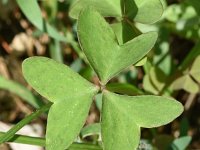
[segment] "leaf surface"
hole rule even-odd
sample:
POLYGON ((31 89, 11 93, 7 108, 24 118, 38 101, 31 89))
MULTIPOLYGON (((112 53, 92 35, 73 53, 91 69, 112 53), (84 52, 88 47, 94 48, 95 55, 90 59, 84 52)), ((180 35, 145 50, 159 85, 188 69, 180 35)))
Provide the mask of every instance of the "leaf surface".
POLYGON ((139 142, 140 136, 140 127, 147 127, 145 128, 157 127, 169 123, 181 114, 183 110, 183 106, 177 101, 173 99, 163 97, 155 96, 125 96, 112 93, 108 92, 109 91, 104 91, 103 100, 102 123, 102 137, 104 145, 105 150, 122 150, 120 149, 127 150, 132 150, 137 148, 139 142))
POLYGON ((26 59, 23 63, 23 73, 25 77, 28 82, 36 91, 49 100, 54 103, 53 104, 50 109, 48 117, 48 121, 46 137, 46 146, 48 150, 62 150, 67 148, 74 140, 80 131, 83 125, 88 114, 89 109, 92 102, 92 99, 98 89, 93 85, 76 73, 71 70, 70 68, 51 59, 43 57, 33 57, 26 59))
POLYGON ((136 149, 139 143, 140 137, 140 127, 136 124, 134 120, 130 118, 131 117, 127 115, 123 115, 125 114, 118 111, 120 110, 112 104, 112 100, 104 96, 103 101, 102 121, 102 134, 103 146, 105 150, 131 150, 136 149))
POLYGON ((98 11, 105 17, 113 17, 124 18, 124 16, 128 17, 131 20, 142 23, 153 23, 160 19, 161 16, 163 12, 163 6, 160 0, 77 0, 71 7, 69 15, 73 18, 77 19, 79 14, 85 7, 90 6, 94 7, 97 11, 98 11))
MULTIPOLYGON (((161 1, 159 0, 135 0, 134 3, 136 4, 131 4, 137 6, 134 8, 137 8, 137 12, 135 13, 133 13, 133 8, 135 7, 128 8, 131 9, 127 11, 126 16, 131 19, 137 22, 143 23, 146 24, 151 24, 159 20, 161 17, 163 13, 164 9, 164 7, 161 1)), ((125 1, 125 8, 127 4, 129 7, 132 0, 124 0, 128 2, 126 3, 125 1)))
POLYGON ((116 37, 114 32, 110 26, 99 13, 92 8, 88 8, 83 10, 79 16, 78 23, 78 31, 79 41, 84 52, 88 60, 95 71, 101 80, 102 84, 106 84, 109 80, 124 69, 137 62, 145 56, 152 48, 156 41, 157 37, 157 32, 151 32, 140 35, 124 44, 120 45, 119 44, 116 37), (91 43, 91 39, 96 39, 94 40, 91 43))

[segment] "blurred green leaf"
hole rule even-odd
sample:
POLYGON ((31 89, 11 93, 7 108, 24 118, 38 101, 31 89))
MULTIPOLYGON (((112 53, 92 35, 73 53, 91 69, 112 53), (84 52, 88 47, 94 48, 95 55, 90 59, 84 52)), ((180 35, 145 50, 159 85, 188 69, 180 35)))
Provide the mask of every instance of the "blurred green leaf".
POLYGON ((76 72, 79 72, 82 68, 82 63, 83 63, 81 59, 79 58, 77 58, 77 59, 73 61, 73 62, 70 66, 70 68, 76 72))
POLYGON ((144 1, 138 0, 124 0, 125 5, 124 3, 125 11, 124 9, 125 14, 124 15, 128 17, 130 20, 134 20, 135 22, 139 22, 145 24, 150 24, 154 23, 160 19, 163 13, 164 9, 163 3, 159 0, 142 0, 144 1))
POLYGON ((179 19, 182 13, 181 5, 179 4, 175 4, 168 6, 166 10, 165 11, 164 15, 165 19, 167 19, 169 21, 173 22, 177 22, 179 19))
POLYGON ((147 57, 145 57, 143 58, 134 65, 137 66, 137 67, 145 65, 147 61, 147 57))
POLYGON ((166 11, 164 16, 165 16, 166 19, 172 23, 167 24, 166 28, 167 27, 169 31, 171 31, 180 36, 194 41, 198 41, 200 34, 199 26, 200 22, 199 17, 196 12, 194 8, 189 3, 190 0, 186 0, 178 4, 174 4, 169 6, 166 11))
POLYGON ((0 76, 0 88, 3 89, 7 90, 17 95, 22 98, 22 99, 36 108, 38 108, 44 104, 40 99, 33 95, 33 93, 27 89, 27 88, 20 84, 10 80, 5 79, 4 77, 0 76))
POLYGON ((130 20, 134 20, 134 21, 143 23, 147 24, 149 23, 153 23, 160 19, 161 15, 162 17, 163 9, 164 9, 162 4, 160 0, 150 0, 146 1, 136 0, 123 0, 125 1, 117 0, 100 0, 102 1, 96 0, 77 0, 72 6, 70 12, 70 16, 73 18, 77 19, 79 14, 81 10, 88 6, 92 6, 98 11, 105 17, 117 17, 124 18, 124 16, 128 17, 130 20), (126 7, 125 11, 124 7, 126 7))
POLYGON ((27 0, 16 0, 20 8, 25 15, 31 23, 35 26, 40 30, 46 33, 48 33, 49 36, 56 39, 60 41, 66 42, 66 37, 60 34, 47 22, 46 22, 42 16, 38 3, 36 0, 29 0, 27 3, 27 0))
POLYGON ((46 138, 46 146, 48 150, 62 149, 66 149, 71 144, 78 134, 83 126, 86 118, 87 117, 92 100, 93 97, 98 90, 97 88, 79 75, 71 70, 70 68, 51 59, 43 57, 33 57, 26 59, 23 63, 23 73, 25 77, 28 82, 36 91, 49 100, 53 103, 49 111, 48 118, 46 138), (67 133, 67 139, 65 134, 62 133, 67 133))
POLYGON ((144 90, 153 94, 157 95, 159 92, 153 84, 151 80, 150 81, 150 76, 147 74, 146 74, 143 79, 143 86, 144 90))
POLYGON ((177 139, 174 140, 171 146, 173 150, 185 150, 191 141, 193 139, 189 136, 184 136, 186 137, 181 137, 177 139))
POLYGON ((172 83, 171 88, 175 90, 178 90, 183 89, 188 92, 190 93, 194 93, 194 94, 198 92, 199 91, 199 87, 197 83, 193 80, 192 79, 189 75, 185 74, 187 75, 184 75, 178 78, 172 83))
POLYGON ((42 0, 43 7, 44 7, 46 11, 48 16, 48 20, 51 22, 54 22, 58 11, 58 1, 56 0, 44 0, 43 2, 42 0))
POLYGON ((155 67, 154 67, 152 68, 151 68, 149 76, 150 76, 150 79, 155 87, 156 87, 157 90, 160 91, 162 90, 166 83, 167 76, 163 73, 165 72, 162 72, 159 68, 155 67))
POLYGON ((78 19, 78 17, 80 13, 85 7, 92 6, 104 16, 107 16, 120 17, 122 13, 121 8, 121 4, 120 0, 100 0, 102 1, 96 0, 77 0, 72 4, 69 14, 72 18, 78 19))
POLYGON ((146 74, 143 80, 143 86, 145 90, 154 94, 158 94, 164 87, 166 83, 167 77, 161 69, 156 67, 151 67, 151 68, 148 74, 146 74))
POLYGON ((194 7, 199 16, 200 16, 200 1, 198 0, 187 0, 188 3, 194 7))
POLYGON ((79 41, 86 56, 91 65, 95 71, 98 75, 102 83, 102 84, 106 84, 109 80, 124 69, 133 64, 137 62, 145 56, 151 49, 155 43, 157 36, 157 32, 151 32, 143 34, 124 44, 120 46, 116 41, 116 37, 111 27, 110 26, 98 12, 91 8, 86 8, 80 15, 78 21, 78 31, 79 41), (92 43, 90 39, 96 39, 92 43))
POLYGON ((163 97, 155 96, 132 96, 134 97, 121 95, 111 93, 106 90, 103 94, 103 100, 102 123, 102 137, 105 149, 125 150, 129 150, 136 149, 139 143, 140 133, 140 127, 148 127, 146 128, 157 127, 169 123, 177 117, 183 112, 183 108, 182 104, 177 101, 173 99, 163 97))

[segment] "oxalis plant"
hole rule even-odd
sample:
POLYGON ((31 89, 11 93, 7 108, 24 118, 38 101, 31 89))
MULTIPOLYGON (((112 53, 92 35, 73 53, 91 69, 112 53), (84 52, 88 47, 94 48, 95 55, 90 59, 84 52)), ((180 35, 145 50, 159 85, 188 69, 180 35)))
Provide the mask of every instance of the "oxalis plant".
POLYGON ((103 97, 102 111, 101 114, 101 129, 103 150, 132 150, 137 149, 140 138, 140 132, 141 128, 148 128, 157 127, 169 123, 181 114, 183 110, 182 105, 177 101, 171 98, 150 95, 136 96, 119 95, 111 92, 106 89, 106 85, 110 79, 114 77, 124 69, 136 63, 144 57, 151 50, 155 43, 157 38, 157 32, 150 32, 139 35, 127 42, 121 44, 112 28, 94 7, 87 7, 81 11, 78 17, 78 36, 80 45, 89 63, 99 78, 99 85, 95 85, 91 83, 72 70, 67 66, 59 63, 51 59, 43 57, 33 57, 26 59, 23 63, 23 72, 24 76, 30 85, 40 94, 51 102, 53 103, 49 110, 46 134, 46 150, 63 150, 68 148, 78 135, 85 122, 91 105, 94 98, 97 93, 102 93, 103 97))

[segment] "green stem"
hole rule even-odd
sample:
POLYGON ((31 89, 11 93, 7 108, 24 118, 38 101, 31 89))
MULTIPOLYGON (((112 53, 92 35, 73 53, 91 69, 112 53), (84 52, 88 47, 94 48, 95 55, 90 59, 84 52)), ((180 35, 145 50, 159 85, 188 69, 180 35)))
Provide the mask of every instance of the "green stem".
MULTIPOLYGON (((7 141, 7 142, 11 142, 25 144, 40 146, 45 147, 45 138, 37 137, 32 137, 21 135, 15 134, 12 138, 7 141)), ((77 149, 82 150, 80 149, 84 150, 86 149, 89 150, 102 150, 102 148, 101 148, 97 145, 90 144, 86 143, 73 143, 69 148, 68 150, 72 150, 77 149)), ((0 132, 0 137, 4 136, 8 133, 0 132)))
POLYGON ((1 137, 0 138, 0 144, 8 141, 14 137, 16 132, 17 132, 23 127, 29 123, 36 118, 40 116, 40 115, 48 110, 49 110, 49 109, 52 104, 53 103, 47 103, 49 104, 45 105, 28 116, 24 118, 24 119, 19 122, 13 127, 5 134, 1 137))
POLYGON ((63 63, 63 58, 62 51, 60 46, 60 42, 58 40, 54 39, 52 39, 52 41, 50 45, 50 49, 48 50, 50 50, 50 54, 51 58, 61 63, 63 63))
MULTIPOLYGON (((11 142, 18 143, 27 144, 41 146, 45 146, 45 139, 43 138, 36 137, 32 137, 21 135, 16 134, 12 136, 13 137, 6 141, 7 142, 11 142)), ((7 133, 1 132, 0 133, 0 137, 5 137, 7 133)))

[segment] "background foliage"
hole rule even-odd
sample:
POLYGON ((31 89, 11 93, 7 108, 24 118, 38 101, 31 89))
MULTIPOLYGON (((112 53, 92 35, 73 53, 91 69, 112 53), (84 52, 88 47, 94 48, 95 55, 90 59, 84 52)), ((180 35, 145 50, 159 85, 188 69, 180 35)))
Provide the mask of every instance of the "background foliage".
MULTIPOLYGON (((144 58, 137 67, 131 67, 127 69, 114 78, 108 83, 106 88, 116 93, 131 95, 150 94, 170 96, 175 98, 181 102, 185 108, 184 113, 178 118, 170 124, 158 128, 142 130, 142 138, 140 148, 145 145, 152 149, 172 149, 176 150, 189 149, 196 149, 200 148, 199 120, 200 116, 199 110, 200 104, 199 93, 200 73, 199 69, 200 59, 200 17, 199 0, 183 0, 179 1, 173 0, 162 0, 165 10, 160 21, 154 23, 160 15, 156 16, 161 8, 157 8, 157 12, 151 12, 155 18, 144 19, 138 12, 136 17, 134 13, 129 15, 129 19, 135 17, 134 30, 138 32, 158 31, 159 37, 155 46, 152 51, 148 54, 148 58, 144 58), (148 22, 152 25, 148 25, 142 24, 148 22)), ((39 2, 41 10, 31 0, 26 9, 19 9, 21 3, 15 3, 21 1, 4 0, 0 2, 0 68, 0 118, 2 122, 15 124, 25 116, 37 108, 43 105, 46 101, 30 88, 24 80, 21 71, 21 64, 24 59, 31 56, 46 56, 68 65, 86 79, 96 84, 98 83, 97 77, 89 65, 78 44, 77 34, 77 24, 76 20, 69 17, 78 18, 76 13, 81 8, 75 8, 69 13, 70 8, 73 8, 74 0, 67 1, 48 0, 39 2), (22 13, 33 9, 36 11, 27 16, 22 13)), ((85 125, 76 142, 90 142, 94 144, 100 143, 101 139, 100 137, 99 116, 101 109, 101 95, 97 95, 91 109, 85 125)), ((106 18, 108 22, 113 24, 113 29, 117 31, 119 27, 116 23, 122 16, 121 12, 116 9, 101 9, 102 13, 106 18), (106 14, 113 13, 111 17, 106 14)), ((41 127, 46 125, 46 114, 35 121, 41 123, 41 127)), ((107 1, 103 0, 97 9, 104 7, 107 1)), ((121 43, 124 43, 130 39, 120 39, 121 43)), ((91 2, 88 0, 80 1, 85 4, 91 2)), ((137 36, 130 33, 130 38, 137 36)), ((42 145, 44 139, 39 139, 42 145)), ((31 121, 24 122, 22 126, 31 121)))

